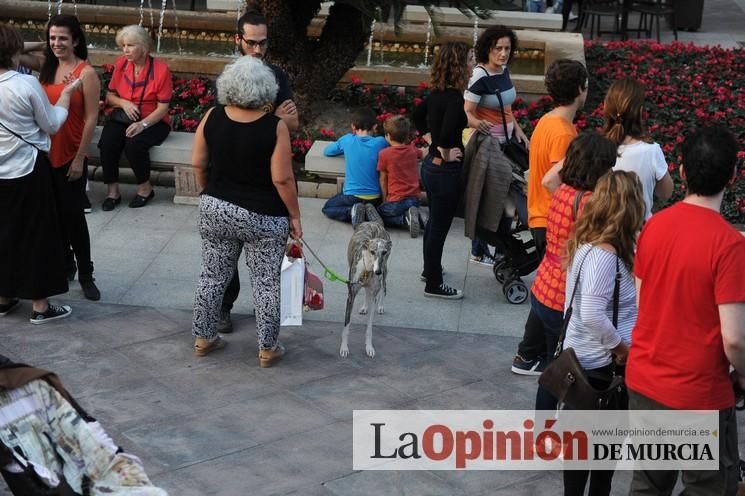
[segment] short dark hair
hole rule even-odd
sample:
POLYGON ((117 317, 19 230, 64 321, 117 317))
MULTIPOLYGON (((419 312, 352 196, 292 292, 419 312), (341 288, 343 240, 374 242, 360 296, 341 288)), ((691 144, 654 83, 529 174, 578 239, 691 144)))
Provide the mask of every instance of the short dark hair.
POLYGON ((78 42, 74 49, 74 53, 76 57, 84 61, 88 59, 88 51, 86 39, 78 18, 73 15, 57 15, 51 18, 46 28, 46 44, 44 52, 45 55, 44 62, 40 70, 39 80, 43 84, 50 84, 54 83, 54 79, 59 62, 51 48, 49 39, 51 27, 66 27, 69 31, 73 42, 78 42))
POLYGON ((545 80, 545 85, 549 94, 556 105, 569 105, 573 103, 576 98, 580 93, 580 89, 586 89, 588 73, 584 65, 579 61, 568 59, 558 59, 551 63, 546 71, 545 80))
POLYGON ((16 69, 13 66, 13 56, 21 52, 23 48, 23 39, 20 33, 16 27, 5 23, 0 23, 0 68, 7 69, 16 69))
POLYGON ((715 125, 695 131, 685 139, 682 148, 682 159, 687 193, 705 196, 713 196, 723 191, 733 176, 737 162, 738 144, 733 134, 724 125, 715 125))
POLYGON ((397 115, 387 119, 384 123, 384 133, 390 135, 390 139, 398 143, 404 144, 408 142, 410 130, 410 124, 407 118, 401 115, 397 115))
POLYGON ((262 25, 267 25, 267 21, 265 16, 259 11, 254 9, 250 9, 243 13, 240 17, 237 22, 236 29, 239 35, 243 34, 243 26, 246 24, 257 26, 262 25))
POLYGON ((352 124, 356 129, 367 131, 372 131, 376 124, 376 114, 372 109, 368 108, 361 108, 354 112, 352 124))
POLYGON ((607 138, 594 131, 585 131, 573 139, 567 150, 563 166, 559 173, 562 182, 578 190, 593 191, 599 178, 606 174, 615 164, 617 157, 617 146, 607 138))
POLYGON ((479 37, 475 46, 475 58, 478 63, 487 63, 489 59, 489 53, 496 44, 498 40, 505 37, 509 37, 511 45, 510 56, 507 61, 509 62, 517 47, 517 36, 513 30, 503 25, 497 25, 487 28, 479 37))

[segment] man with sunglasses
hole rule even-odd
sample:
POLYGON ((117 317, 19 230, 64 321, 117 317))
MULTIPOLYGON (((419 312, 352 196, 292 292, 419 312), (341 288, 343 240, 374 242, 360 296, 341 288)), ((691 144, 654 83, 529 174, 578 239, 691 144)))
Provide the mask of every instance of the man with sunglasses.
MULTIPOLYGON (((237 20, 237 32, 235 36, 236 45, 243 56, 252 56, 264 60, 268 45, 268 36, 267 21, 263 14, 255 10, 248 10, 237 20)), ((274 102, 272 111, 278 117, 283 120, 291 132, 297 130, 299 126, 299 119, 297 109, 293 99, 293 94, 287 73, 280 67, 264 62, 274 72, 278 85, 278 92, 274 102)), ((221 307, 217 330, 222 333, 229 333, 234 331, 230 314, 234 303, 237 299, 240 291, 240 283, 238 270, 236 265, 233 277, 226 289, 221 307)))

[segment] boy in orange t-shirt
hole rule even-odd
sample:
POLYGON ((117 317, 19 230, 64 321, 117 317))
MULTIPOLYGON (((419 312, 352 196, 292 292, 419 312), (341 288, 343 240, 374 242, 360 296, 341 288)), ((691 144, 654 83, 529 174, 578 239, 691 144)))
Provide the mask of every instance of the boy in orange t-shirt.
MULTIPOLYGON (((555 164, 563 159, 570 144, 577 134, 573 121, 579 109, 583 107, 587 96, 588 82, 588 74, 586 68, 576 60, 560 59, 553 62, 547 70, 545 78, 546 88, 556 106, 553 110, 541 117, 532 135, 529 158, 528 193, 528 225, 531 231, 539 257, 543 258, 546 248, 546 232, 548 212, 552 194, 542 184, 544 176, 555 164)), ((546 366, 546 339, 542 326, 532 312, 526 323, 524 335, 512 364, 511 372, 522 375, 539 375, 546 366)))
POLYGON ((528 185, 528 224, 534 239, 540 258, 544 255, 547 219, 547 215, 551 197, 551 193, 542 185, 543 178, 552 166, 563 159, 569 144, 577 134, 573 121, 579 109, 583 108, 587 95, 588 74, 584 66, 576 60, 560 59, 553 62, 546 71, 545 82, 546 88, 556 107, 548 113, 541 117, 532 135, 530 145, 528 185))
POLYGON ((379 152, 377 169, 380 174, 380 181, 383 203, 378 207, 378 211, 386 225, 398 227, 408 226, 411 237, 416 238, 420 231, 419 211, 420 184, 417 161, 423 157, 424 153, 409 142, 410 124, 407 119, 399 115, 387 119, 384 124, 385 139, 391 146, 379 152))

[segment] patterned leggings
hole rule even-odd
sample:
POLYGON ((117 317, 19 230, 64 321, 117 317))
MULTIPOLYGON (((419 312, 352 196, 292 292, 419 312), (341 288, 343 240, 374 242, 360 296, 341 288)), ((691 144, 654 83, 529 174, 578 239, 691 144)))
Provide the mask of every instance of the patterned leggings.
POLYGON ((193 326, 193 335, 209 339, 215 336, 220 306, 226 286, 232 277, 242 246, 245 250, 246 262, 252 284, 255 308, 259 349, 272 349, 277 345, 280 317, 280 284, 281 264, 286 245, 289 229, 288 218, 254 213, 231 203, 206 195, 201 195, 199 229, 202 240, 202 259, 200 276, 195 295, 193 326))

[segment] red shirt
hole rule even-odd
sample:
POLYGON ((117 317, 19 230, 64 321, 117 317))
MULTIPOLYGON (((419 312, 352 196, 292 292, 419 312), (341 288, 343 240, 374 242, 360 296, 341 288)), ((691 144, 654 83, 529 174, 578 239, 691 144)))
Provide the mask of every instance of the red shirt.
POLYGON ((412 198, 419 199, 420 188, 419 177, 417 166, 417 160, 419 157, 419 152, 413 144, 392 146, 379 151, 377 171, 387 173, 387 195, 386 202, 396 202, 408 198, 412 198))
MULTIPOLYGON (((146 117, 156 109, 157 103, 169 103, 173 92, 172 75, 167 65, 159 60, 149 57, 144 69, 135 79, 134 72, 134 64, 128 62, 125 55, 116 60, 111 80, 108 86, 108 90, 114 92, 120 97, 128 100, 136 105, 142 100, 140 120, 146 117), (152 71, 149 64, 153 64, 152 71)), ((170 124, 170 118, 167 113, 163 121, 170 124)))
MULTIPOLYGON (((531 290, 536 299, 544 305, 559 312, 564 312, 566 277, 565 263, 566 259, 566 243, 574 226, 575 218, 573 210, 578 190, 566 184, 562 184, 552 196, 547 216, 546 245, 546 252, 540 264, 531 290)), ((577 214, 578 216, 590 196, 590 192, 584 192, 578 208, 577 214)))
MULTIPOLYGON (((51 146, 49 154, 50 163, 53 168, 58 168, 72 161, 77 154, 80 144, 85 124, 85 109, 83 91, 74 91, 71 96, 67 120, 55 135, 51 135, 51 146)), ((42 86, 51 104, 56 104, 66 84, 64 83, 42 85, 42 86)), ((74 68, 70 75, 74 78, 79 78, 82 71, 88 64, 84 61, 74 68)))
POLYGON ((626 380, 629 388, 671 408, 720 410, 732 407, 735 401, 729 373, 729 362, 724 352, 718 309, 718 305, 745 301, 745 239, 714 210, 680 202, 651 217, 640 235, 635 263, 635 275, 642 280, 637 322, 632 333, 632 344, 626 369, 626 380))

